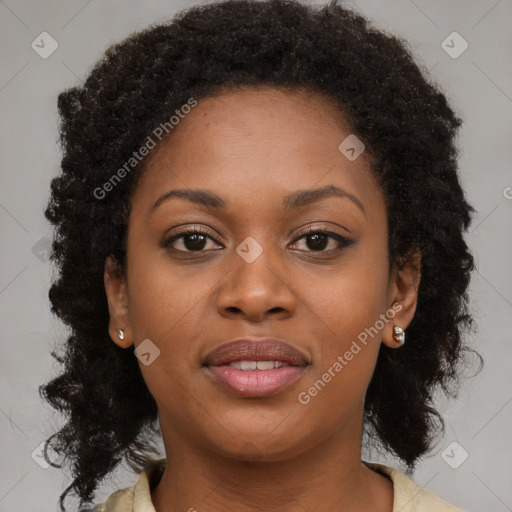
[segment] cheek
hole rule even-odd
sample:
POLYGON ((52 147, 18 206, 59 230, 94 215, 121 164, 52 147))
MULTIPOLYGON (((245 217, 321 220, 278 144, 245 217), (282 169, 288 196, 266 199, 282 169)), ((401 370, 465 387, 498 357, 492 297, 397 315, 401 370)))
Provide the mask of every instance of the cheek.
POLYGON ((313 313, 312 320, 316 317, 321 320, 321 325, 328 335, 341 343, 334 346, 341 350, 348 343, 366 329, 374 325, 386 308, 388 284, 387 267, 380 258, 366 258, 363 251, 357 251, 342 265, 321 276, 311 277, 300 279, 298 275, 294 282, 300 283, 300 295, 307 307, 313 313))
POLYGON ((170 265, 163 254, 149 253, 134 254, 128 265, 128 270, 130 321, 135 347, 148 338, 155 347, 149 345, 157 356, 149 365, 138 362, 145 382, 158 404, 168 410, 179 410, 190 397, 190 393, 201 395, 195 388, 198 384, 194 381, 199 367, 198 356, 201 352, 201 345, 207 320, 205 313, 207 301, 211 299, 211 289, 216 280, 205 272, 200 280, 191 265, 188 269, 178 269, 170 265))
POLYGON ((381 330, 374 328, 381 312, 379 296, 375 290, 366 292, 362 287, 358 287, 357 293, 349 294, 348 282, 342 292, 333 292, 328 296, 324 295, 325 309, 325 322, 329 323, 326 336, 321 338, 309 377, 299 391, 296 401, 313 417, 322 417, 325 424, 321 427, 327 431, 338 428, 344 423, 360 417, 360 412, 363 407, 365 394, 372 376, 381 344, 381 330))
POLYGON ((329 278, 317 282, 318 286, 308 293, 314 315, 310 315, 310 321, 316 322, 324 335, 318 337, 320 341, 316 355, 316 362, 311 369, 312 371, 299 399, 300 403, 326 418, 330 417, 333 422, 339 421, 362 406, 367 388, 372 376, 381 344, 383 326, 391 320, 381 317, 386 311, 388 276, 387 261, 381 248, 366 249, 362 248, 355 254, 346 260, 346 265, 335 270, 329 278))
POLYGON ((207 272, 201 272, 191 265, 179 267, 171 264, 170 259, 166 257, 165 252, 158 250, 153 253, 149 252, 145 254, 134 254, 128 266, 129 299, 132 328, 136 340, 142 337, 158 339, 168 344, 168 338, 187 329, 195 330, 198 312, 203 310, 210 289, 215 283, 214 276, 207 272))

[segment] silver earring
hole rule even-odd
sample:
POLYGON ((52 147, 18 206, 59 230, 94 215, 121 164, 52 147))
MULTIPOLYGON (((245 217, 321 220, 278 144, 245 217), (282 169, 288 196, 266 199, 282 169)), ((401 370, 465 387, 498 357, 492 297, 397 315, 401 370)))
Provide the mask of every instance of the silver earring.
POLYGON ((124 331, 122 329, 118 329, 118 335, 121 340, 124 340, 124 331))
POLYGON ((394 339, 399 342, 400 342, 400 346, 404 344, 405 342, 405 334, 404 330, 400 327, 396 326, 394 326, 394 339))

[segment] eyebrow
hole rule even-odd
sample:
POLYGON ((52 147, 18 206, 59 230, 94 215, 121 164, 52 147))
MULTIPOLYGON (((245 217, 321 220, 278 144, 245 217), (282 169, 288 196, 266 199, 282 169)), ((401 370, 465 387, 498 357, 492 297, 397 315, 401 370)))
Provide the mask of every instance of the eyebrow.
MULTIPOLYGON (((366 211, 362 203, 358 198, 341 187, 332 184, 320 188, 314 189, 298 190, 286 196, 283 201, 283 205, 285 212, 298 209, 314 203, 326 198, 333 197, 347 198, 359 207, 366 217, 366 211)), ((161 203, 172 198, 181 198, 203 207, 219 209, 226 209, 228 204, 222 197, 210 191, 201 189, 176 189, 163 194, 153 205, 151 210, 154 211, 161 203)))

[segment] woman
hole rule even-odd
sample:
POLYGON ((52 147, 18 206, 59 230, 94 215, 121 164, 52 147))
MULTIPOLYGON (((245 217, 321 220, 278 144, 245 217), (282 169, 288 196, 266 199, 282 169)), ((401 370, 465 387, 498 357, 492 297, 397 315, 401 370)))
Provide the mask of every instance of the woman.
POLYGON ((139 476, 135 487, 117 490, 94 512, 191 511, 461 511, 391 467, 362 460, 361 448, 382 447, 411 469, 428 453, 444 422, 432 403, 437 388, 453 395, 461 361, 468 351, 462 335, 473 326, 466 293, 474 261, 463 238, 474 210, 466 201, 458 179, 454 138, 461 123, 438 88, 424 77, 403 42, 372 27, 363 17, 332 2, 324 7, 309 7, 290 0, 254 2, 234 0, 187 9, 169 23, 152 26, 111 47, 83 84, 59 95, 63 155, 61 175, 52 181, 52 195, 45 215, 57 227, 52 256, 61 273, 49 292, 53 310, 72 330, 66 345, 62 374, 41 388, 42 395, 70 419, 48 442, 71 462, 74 479, 60 499, 73 489, 84 504, 91 503, 98 484, 124 459, 139 476), (162 435, 166 458, 151 458, 153 434, 162 435))

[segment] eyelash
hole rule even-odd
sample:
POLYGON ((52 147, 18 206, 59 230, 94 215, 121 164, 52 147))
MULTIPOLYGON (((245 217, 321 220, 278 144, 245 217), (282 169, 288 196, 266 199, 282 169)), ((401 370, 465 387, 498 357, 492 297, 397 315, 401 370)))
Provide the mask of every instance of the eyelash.
MULTIPOLYGON (((331 254, 339 251, 355 242, 354 241, 346 237, 322 227, 311 226, 300 233, 298 237, 291 244, 295 244, 301 239, 314 234, 325 234, 337 241, 341 245, 335 249, 315 251, 304 251, 306 252, 316 254, 331 254)), ((216 243, 221 244, 221 242, 204 230, 197 227, 186 228, 179 231, 170 237, 163 240, 162 245, 163 248, 168 248, 173 242, 182 238, 188 235, 195 234, 205 235, 216 243)), ((213 250, 197 250, 199 251, 181 250, 170 248, 174 251, 180 253, 198 254, 210 252, 213 250)))

